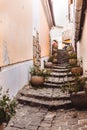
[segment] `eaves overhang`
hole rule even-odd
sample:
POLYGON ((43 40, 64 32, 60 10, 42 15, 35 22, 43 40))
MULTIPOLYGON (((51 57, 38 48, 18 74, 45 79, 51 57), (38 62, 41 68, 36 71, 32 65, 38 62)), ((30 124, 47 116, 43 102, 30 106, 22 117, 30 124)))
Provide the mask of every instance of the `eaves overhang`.
POLYGON ((83 0, 82 9, 81 15, 80 26, 79 37, 79 41, 81 39, 83 28, 85 19, 85 15, 87 12, 87 0, 83 0))
POLYGON ((50 0, 41 0, 44 10, 48 24, 50 30, 53 26, 55 26, 55 23, 53 11, 52 1, 50 0))

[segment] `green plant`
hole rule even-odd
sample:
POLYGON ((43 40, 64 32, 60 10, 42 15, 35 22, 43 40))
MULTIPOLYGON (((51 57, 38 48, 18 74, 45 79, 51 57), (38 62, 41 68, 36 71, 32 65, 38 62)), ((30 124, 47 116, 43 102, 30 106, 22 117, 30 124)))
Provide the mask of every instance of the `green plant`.
POLYGON ((46 69, 41 69, 40 67, 40 69, 36 67, 32 67, 30 72, 32 76, 33 75, 34 75, 46 77, 50 75, 50 71, 46 69))
POLYGON ((67 46, 66 50, 69 51, 74 51, 73 46, 71 45, 69 46, 67 46))
POLYGON ((77 56, 76 52, 72 52, 74 53, 69 54, 69 59, 73 59, 71 58, 76 59, 77 57, 77 56))
POLYGON ((52 62, 53 60, 53 56, 51 56, 48 58, 48 62, 52 62))
POLYGON ((15 113, 16 102, 13 100, 11 101, 10 97, 9 99, 9 95, 8 91, 9 93, 8 89, 3 95, 1 90, 3 89, 0 89, 0 123, 1 125, 4 121, 4 123, 8 123, 11 118, 15 113))
POLYGON ((78 76, 75 76, 74 84, 73 84, 70 82, 69 82, 65 85, 62 86, 61 89, 63 92, 69 92, 70 93, 75 92, 75 93, 79 91, 83 91, 85 87, 86 82, 86 78, 85 77, 81 77, 77 75, 78 76))

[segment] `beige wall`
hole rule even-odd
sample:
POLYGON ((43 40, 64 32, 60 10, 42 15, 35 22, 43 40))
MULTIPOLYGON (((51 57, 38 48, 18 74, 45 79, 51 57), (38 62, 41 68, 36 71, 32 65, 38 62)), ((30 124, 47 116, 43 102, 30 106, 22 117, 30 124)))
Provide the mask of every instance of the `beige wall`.
POLYGON ((40 39, 41 51, 41 56, 43 57, 44 56, 48 56, 49 54, 49 29, 48 25, 45 14, 43 8, 41 4, 41 0, 40 2, 40 25, 39 29, 41 30, 39 30, 40 36, 39 34, 40 39))
POLYGON ((32 40, 32 0, 0 0, 0 66, 2 66, 6 65, 23 61, 27 60, 32 59, 33 54, 32 49, 33 51, 32 40))
POLYGON ((33 51, 32 36, 33 27, 35 26, 36 30, 38 28, 39 35, 41 48, 41 57, 50 55, 49 54, 49 29, 48 24, 44 11, 43 7, 40 0, 38 0, 39 6, 37 5, 37 9, 40 6, 39 10, 34 15, 36 16, 33 16, 33 9, 32 2, 36 2, 35 1, 29 0, 9 0, 11 1, 4 0, 0 0, 0 66, 3 66, 16 63, 23 61, 26 61, 32 59, 33 55, 33 51), (36 22, 35 20, 36 18, 36 22))
POLYGON ((87 12, 86 14, 85 21, 83 31, 82 37, 80 43, 77 43, 78 52, 77 50, 78 54, 79 59, 81 57, 83 60, 83 66, 84 76, 86 74, 87 77, 87 12))

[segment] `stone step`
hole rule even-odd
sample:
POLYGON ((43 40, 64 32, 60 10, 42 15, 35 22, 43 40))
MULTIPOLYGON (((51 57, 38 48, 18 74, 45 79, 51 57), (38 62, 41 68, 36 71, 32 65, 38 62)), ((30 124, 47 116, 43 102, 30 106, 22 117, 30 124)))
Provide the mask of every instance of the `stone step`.
POLYGON ((62 50, 58 50, 58 64, 68 63, 68 56, 67 51, 62 50))
POLYGON ((57 77, 50 77, 46 79, 45 82, 45 83, 56 84, 64 84, 70 82, 70 83, 74 82, 74 78, 70 77, 69 78, 65 77, 63 78, 62 76, 61 78, 57 77))
MULTIPOLYGON (((64 85, 68 83, 67 81, 65 82, 54 82, 48 81, 44 83, 44 87, 45 86, 47 85, 48 87, 48 83, 50 87, 54 86, 57 87, 55 86, 59 87, 64 85)), ((70 81, 70 83, 73 83, 75 81, 70 81)))
POLYGON ((49 72, 61 73, 68 73, 66 74, 71 73, 70 70, 71 69, 61 69, 53 68, 55 69, 51 68, 47 68, 47 70, 51 71, 49 72))
POLYGON ((56 73, 52 72, 54 73, 50 73, 50 77, 67 77, 65 76, 70 77, 72 76, 72 73, 67 73, 69 74, 65 73, 56 73))
POLYGON ((65 100, 69 100, 70 99, 70 95, 66 93, 64 93, 60 90, 62 89, 54 88, 56 89, 52 88, 41 88, 35 89, 34 87, 30 87, 30 89, 28 85, 27 87, 25 87, 18 93, 22 96, 29 97, 31 97, 39 99, 52 100, 56 100, 54 99, 58 100, 62 100, 60 99, 65 100))
MULTIPOLYGON (((50 83, 46 82, 45 82, 43 86, 47 88, 59 88, 63 86, 63 85, 67 85, 67 81, 66 83, 57 84, 53 83, 48 82, 50 83)), ((72 81, 71 83, 74 85, 74 83, 72 81)))
POLYGON ((49 88, 58 88, 62 87, 62 84, 57 84, 49 83, 45 82, 44 85, 44 87, 49 88))
POLYGON ((60 109, 61 107, 61 109, 65 107, 69 108, 68 107, 70 108, 72 105, 71 101, 69 100, 55 100, 51 101, 47 100, 43 100, 30 97, 20 96, 22 97, 20 97, 16 100, 20 101, 18 102, 24 104, 28 104, 32 106, 37 106, 41 107, 39 106, 49 108, 60 109))
POLYGON ((68 66, 70 65, 65 66, 57 65, 53 65, 52 68, 57 69, 68 69, 68 66))

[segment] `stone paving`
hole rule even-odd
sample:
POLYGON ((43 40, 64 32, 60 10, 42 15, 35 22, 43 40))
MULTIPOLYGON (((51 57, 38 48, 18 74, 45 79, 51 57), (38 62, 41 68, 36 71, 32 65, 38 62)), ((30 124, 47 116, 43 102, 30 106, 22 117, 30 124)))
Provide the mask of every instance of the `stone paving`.
POLYGON ((64 93, 58 88, 34 88, 28 85, 29 86, 26 86, 21 90, 20 91, 18 94, 17 99, 20 103, 24 104, 24 103, 34 106, 41 106, 49 108, 53 108, 57 109, 63 107, 71 107, 70 95, 68 93, 64 93))
POLYGON ((44 88, 46 87, 42 88, 37 88, 39 87, 35 88, 31 87, 30 85, 26 85, 25 87, 20 90, 20 93, 27 96, 37 96, 41 98, 41 97, 46 98, 53 98, 51 99, 55 98, 56 98, 56 99, 69 97, 69 94, 67 93, 63 93, 60 88, 44 88))
POLYGON ((8 125, 5 129, 6 130, 87 130, 87 110, 80 110, 72 109, 66 110, 62 109, 54 110, 50 110, 45 108, 37 107, 33 107, 25 105, 23 105, 19 104, 17 107, 16 114, 11 120, 8 125))
MULTIPOLYGON (((72 80, 71 73, 69 76, 71 77, 66 76, 62 77, 64 74, 65 76, 67 72, 65 71, 67 70, 65 66, 61 67, 61 66, 54 65, 53 68, 54 68, 52 72, 53 78, 52 76, 47 79, 50 83, 49 82, 49 87, 47 87, 47 83, 42 89, 40 88, 36 89, 30 86, 26 86, 18 93, 18 97, 19 99, 21 98, 23 102, 22 104, 18 103, 15 116, 12 118, 5 130, 87 130, 87 110, 78 110, 72 107, 68 108, 69 107, 64 107, 67 102, 66 101, 64 105, 64 99, 68 100, 71 102, 70 99, 69 95, 66 93, 62 93, 60 89, 59 90, 60 84, 58 87, 58 83, 65 83, 63 81, 67 82, 72 80), (31 102, 31 104, 26 103, 23 98, 25 98, 26 101, 31 102), (56 77, 54 77, 54 76, 56 72, 56 77), (53 87, 53 85, 54 83, 55 87, 53 87), (34 105, 33 107, 32 103, 36 105, 34 105), (51 105, 55 107, 50 107, 51 105), (58 106, 56 109, 54 108, 57 106, 58 106), (62 105, 62 107, 58 107, 62 105), (37 106, 36 104, 40 104, 38 105, 37 106), (58 76, 59 74, 59 78, 58 76)), ((71 104, 70 102, 70 106, 71 104)))

